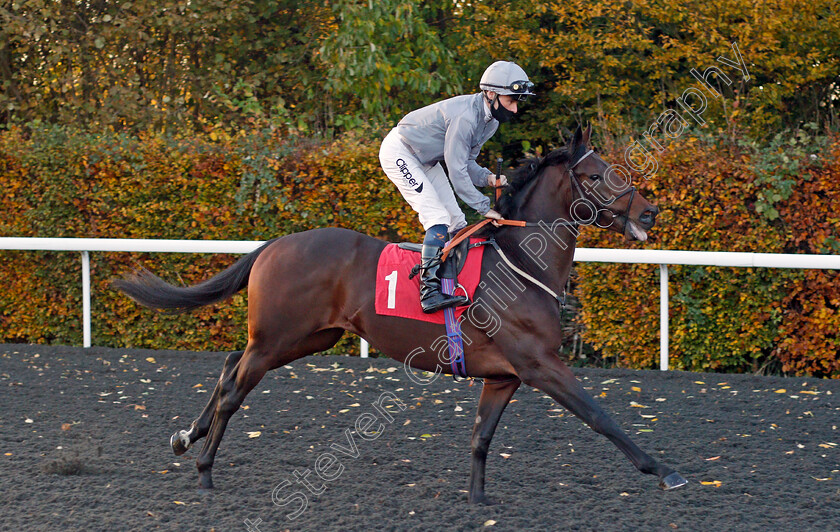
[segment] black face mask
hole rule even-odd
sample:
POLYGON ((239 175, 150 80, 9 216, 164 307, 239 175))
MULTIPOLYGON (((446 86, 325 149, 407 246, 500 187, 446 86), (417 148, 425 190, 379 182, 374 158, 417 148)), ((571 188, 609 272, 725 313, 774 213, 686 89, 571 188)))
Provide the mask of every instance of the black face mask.
POLYGON ((490 108, 491 116, 497 120, 501 123, 505 123, 509 121, 517 114, 509 110, 504 107, 499 100, 499 95, 497 94, 491 102, 488 98, 488 102, 490 102, 490 108))

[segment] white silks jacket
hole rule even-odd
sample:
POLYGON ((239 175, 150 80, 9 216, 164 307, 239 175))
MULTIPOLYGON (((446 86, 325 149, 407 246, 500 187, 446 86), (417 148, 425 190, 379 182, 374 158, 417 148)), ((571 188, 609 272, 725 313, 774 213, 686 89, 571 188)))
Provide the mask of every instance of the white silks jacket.
POLYGON ((446 164, 449 179, 458 197, 483 216, 490 208, 490 200, 474 187, 487 185, 487 176, 493 172, 477 164, 476 159, 482 146, 498 130, 499 122, 493 118, 484 102, 483 93, 453 97, 408 113, 399 123, 395 129, 420 163, 432 165, 442 161, 446 164))

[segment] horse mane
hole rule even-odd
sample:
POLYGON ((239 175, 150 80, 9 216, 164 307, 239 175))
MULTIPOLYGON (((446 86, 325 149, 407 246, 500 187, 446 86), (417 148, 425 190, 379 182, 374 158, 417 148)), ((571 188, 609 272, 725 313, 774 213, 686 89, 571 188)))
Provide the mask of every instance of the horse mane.
POLYGON ((520 160, 520 166, 514 170, 508 184, 497 203, 496 210, 504 217, 508 217, 516 205, 515 199, 522 190, 548 167, 566 163, 572 158, 567 147, 562 147, 552 151, 544 157, 532 156, 520 160))

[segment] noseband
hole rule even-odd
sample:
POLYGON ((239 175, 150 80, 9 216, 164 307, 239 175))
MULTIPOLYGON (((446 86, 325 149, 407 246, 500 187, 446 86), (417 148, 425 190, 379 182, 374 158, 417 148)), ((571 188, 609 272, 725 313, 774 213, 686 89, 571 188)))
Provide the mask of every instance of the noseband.
MULTIPOLYGON (((574 196, 576 191, 579 198, 590 203, 596 207, 595 217, 593 223, 597 220, 599 210, 604 209, 612 213, 612 220, 610 224, 604 228, 608 228, 614 224, 616 218, 624 218, 625 224, 629 222, 629 216, 633 201, 635 197, 636 189, 633 185, 608 203, 599 205, 591 200, 584 194, 580 179, 573 170, 574 168, 589 156, 594 153, 594 149, 590 149, 572 164, 567 166, 568 171, 573 190, 572 205, 576 200, 574 196), (623 213, 616 213, 606 208, 628 194, 630 194, 630 198, 623 213)), ((592 225, 590 224, 581 224, 584 225, 592 225)))

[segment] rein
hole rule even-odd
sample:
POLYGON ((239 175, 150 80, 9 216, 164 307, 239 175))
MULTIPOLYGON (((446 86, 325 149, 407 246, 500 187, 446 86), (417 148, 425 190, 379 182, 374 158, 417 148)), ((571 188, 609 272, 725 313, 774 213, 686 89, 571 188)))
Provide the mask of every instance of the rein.
MULTIPOLYGON (((461 229, 445 246, 440 261, 445 261, 451 250, 487 225, 492 223, 497 226, 528 227, 540 226, 542 222, 529 222, 517 220, 509 220, 505 219, 497 220, 487 218, 479 222, 461 229)), ((565 290, 562 297, 538 280, 514 265, 508 258, 495 240, 491 238, 486 245, 492 245, 507 265, 515 272, 552 296, 561 307, 561 311, 565 311, 565 290)), ((575 191, 581 199, 587 199, 579 179, 573 169, 595 151, 590 149, 570 165, 566 165, 573 190, 573 204, 575 191)), ((613 213, 613 221, 610 225, 614 224, 616 218, 623 217, 629 222, 629 214, 636 191, 636 187, 631 187, 609 203, 613 203, 627 194, 631 194, 628 204, 623 214, 613 213)), ((578 227, 578 222, 554 222, 554 226, 558 225, 573 226, 578 227)), ((497 181, 495 187, 495 198, 497 202, 501 194, 501 187, 497 181)))

